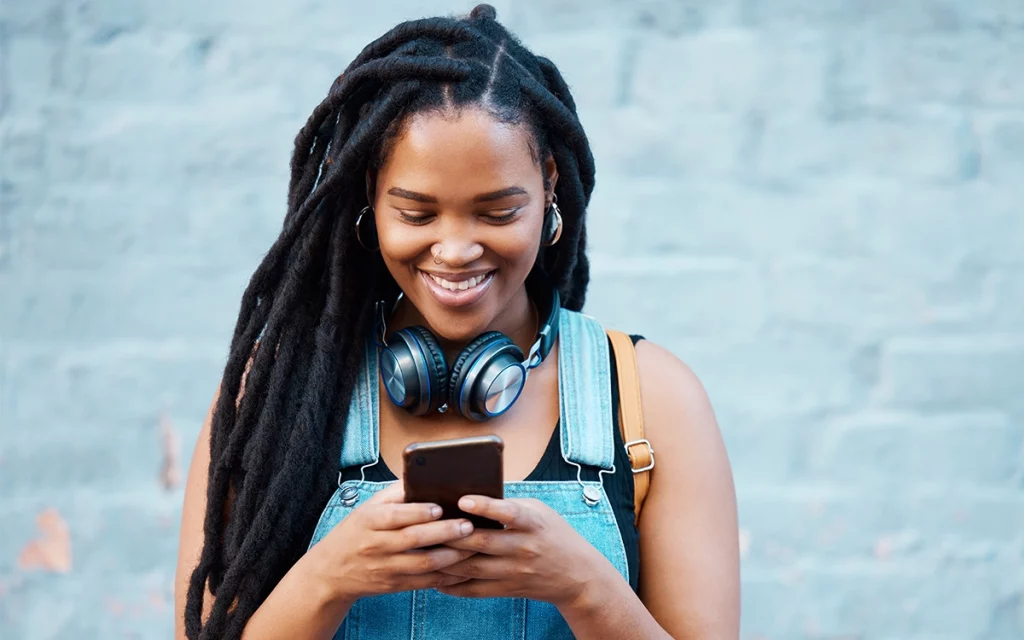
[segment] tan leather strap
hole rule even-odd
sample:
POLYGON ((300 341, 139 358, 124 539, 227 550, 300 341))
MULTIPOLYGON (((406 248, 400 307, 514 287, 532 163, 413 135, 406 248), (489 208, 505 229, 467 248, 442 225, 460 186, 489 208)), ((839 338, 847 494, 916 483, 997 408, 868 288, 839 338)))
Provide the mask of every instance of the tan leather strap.
POLYGON ((654 465, 654 449, 644 435, 643 418, 638 371, 633 342, 627 334, 613 330, 607 330, 615 357, 619 392, 619 421, 623 439, 631 464, 634 481, 634 499, 635 522, 639 522, 640 513, 648 490, 650 472, 654 465))

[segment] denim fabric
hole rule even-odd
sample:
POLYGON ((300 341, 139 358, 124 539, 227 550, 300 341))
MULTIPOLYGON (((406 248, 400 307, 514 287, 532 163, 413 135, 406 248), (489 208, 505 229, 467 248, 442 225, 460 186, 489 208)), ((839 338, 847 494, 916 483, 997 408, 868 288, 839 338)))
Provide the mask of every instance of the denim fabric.
MULTIPOLYGON (((470 599, 446 596, 432 589, 362 598, 354 604, 334 639, 389 640, 420 638, 461 640, 472 638, 531 640, 560 640, 574 637, 556 607, 548 603, 517 598, 470 599)), ((559 336, 559 375, 563 456, 567 462, 612 471, 614 454, 609 355, 604 329, 597 322, 582 314, 563 310, 559 336)), ((578 481, 536 482, 525 481, 504 483, 506 498, 538 498, 559 513, 583 538, 601 552, 627 581, 629 573, 623 542, 610 501, 600 481, 578 481), (592 506, 582 497, 585 487, 596 489, 600 499, 592 506)), ((343 467, 375 464, 379 456, 377 425, 379 396, 376 355, 369 351, 345 430, 342 457, 343 467)), ((390 483, 349 480, 341 484, 322 514, 310 545, 315 545, 346 517, 354 508, 390 483), (341 502, 341 491, 352 487, 359 497, 355 503, 347 506, 341 502)))

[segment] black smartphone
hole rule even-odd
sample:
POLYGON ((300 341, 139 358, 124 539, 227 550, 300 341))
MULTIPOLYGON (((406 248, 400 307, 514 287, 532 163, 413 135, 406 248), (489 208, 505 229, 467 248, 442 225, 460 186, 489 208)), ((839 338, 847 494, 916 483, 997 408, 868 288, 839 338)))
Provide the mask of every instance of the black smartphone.
POLYGON ((465 513, 458 506, 458 502, 464 495, 480 495, 498 499, 503 499, 503 441, 496 435, 489 435, 409 444, 403 453, 405 501, 411 503, 437 503, 443 510, 442 519, 467 518, 476 528, 501 529, 504 525, 493 520, 465 513))

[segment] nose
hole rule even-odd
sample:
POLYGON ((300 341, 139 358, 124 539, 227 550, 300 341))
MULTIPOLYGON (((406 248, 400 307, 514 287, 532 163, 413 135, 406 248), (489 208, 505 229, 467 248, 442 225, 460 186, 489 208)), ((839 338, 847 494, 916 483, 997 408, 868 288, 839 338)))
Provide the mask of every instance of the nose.
POLYGON ((461 238, 452 234, 448 234, 432 245, 430 250, 435 264, 444 264, 451 267, 460 268, 470 264, 483 256, 484 250, 480 243, 468 238, 461 238))

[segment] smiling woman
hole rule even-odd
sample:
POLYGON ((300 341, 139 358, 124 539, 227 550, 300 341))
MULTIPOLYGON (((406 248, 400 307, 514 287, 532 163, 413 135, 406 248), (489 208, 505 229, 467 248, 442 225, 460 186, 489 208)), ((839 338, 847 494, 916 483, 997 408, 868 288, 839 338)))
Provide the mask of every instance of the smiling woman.
POLYGON ((383 262, 410 303, 403 308, 409 311, 402 321, 429 326, 451 346, 466 342, 487 330, 497 330, 512 336, 519 330, 522 345, 532 342, 529 299, 522 285, 537 261, 545 212, 550 208, 558 175, 551 157, 542 164, 531 145, 533 135, 527 126, 497 121, 484 107, 472 105, 413 115, 405 123, 387 159, 376 175, 375 217, 383 262))
POLYGON ((646 499, 634 490, 635 446, 619 434, 615 357, 600 323, 581 313, 588 283, 585 213, 594 185, 594 162, 568 87, 552 62, 531 53, 497 21, 493 8, 481 4, 465 19, 438 18, 402 23, 363 50, 334 85, 297 136, 284 229, 254 274, 244 297, 220 387, 195 449, 184 505, 176 590, 178 638, 610 637, 738 637, 739 585, 735 502, 729 465, 714 417, 700 383, 683 363, 653 343, 634 337, 645 447, 658 453, 646 499), (395 472, 409 443, 494 433, 504 442, 504 499, 463 496, 461 510, 503 524, 500 530, 475 530, 467 518, 444 519, 438 505, 406 503, 395 472))

